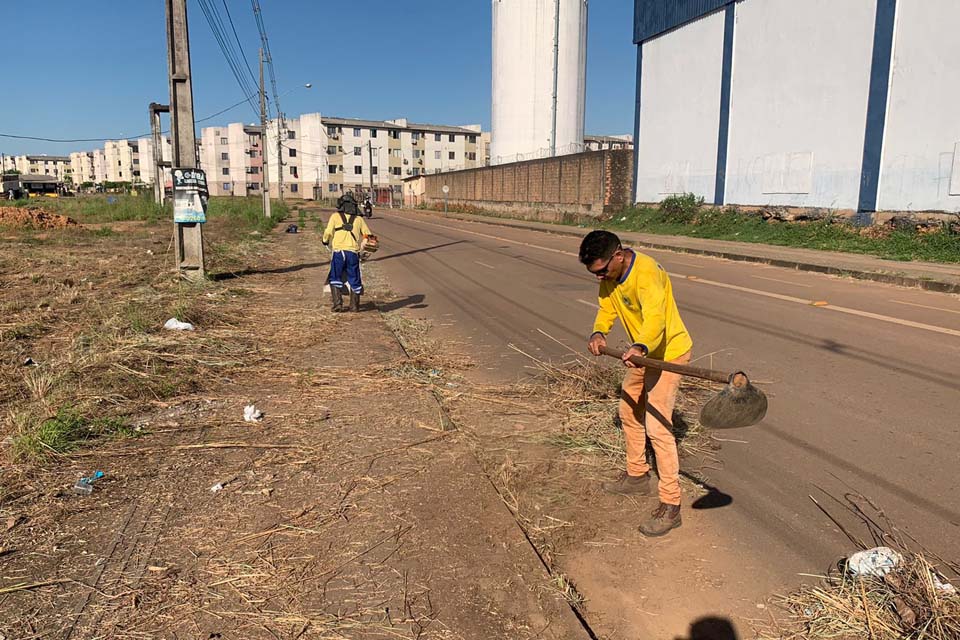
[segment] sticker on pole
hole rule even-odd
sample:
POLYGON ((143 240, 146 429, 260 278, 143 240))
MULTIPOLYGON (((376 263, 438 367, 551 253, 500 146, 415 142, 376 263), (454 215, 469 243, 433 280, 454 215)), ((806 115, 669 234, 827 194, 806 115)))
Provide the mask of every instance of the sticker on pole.
POLYGON ((174 223, 205 223, 208 196, 209 196, 205 174, 203 170, 192 168, 175 168, 173 172, 173 189, 174 223))
POLYGON ((445 184, 445 185, 442 186, 442 191, 444 194, 448 194, 450 190, 449 186, 445 184))

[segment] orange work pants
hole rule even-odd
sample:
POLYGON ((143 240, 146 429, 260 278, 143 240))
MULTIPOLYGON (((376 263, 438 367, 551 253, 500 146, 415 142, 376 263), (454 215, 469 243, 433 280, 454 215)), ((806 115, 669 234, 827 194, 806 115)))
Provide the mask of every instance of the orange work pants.
MULTIPOLYGON (((646 459, 646 438, 650 439, 655 455, 659 479, 658 489, 660 501, 666 504, 679 505, 681 501, 681 491, 679 481, 679 456, 675 438, 672 431, 672 415, 681 378, 680 374, 644 368, 629 368, 624 378, 619 409, 625 440, 627 473, 632 476, 640 476, 651 471, 646 459)), ((690 361, 691 353, 687 353, 670 362, 685 364, 690 361)))

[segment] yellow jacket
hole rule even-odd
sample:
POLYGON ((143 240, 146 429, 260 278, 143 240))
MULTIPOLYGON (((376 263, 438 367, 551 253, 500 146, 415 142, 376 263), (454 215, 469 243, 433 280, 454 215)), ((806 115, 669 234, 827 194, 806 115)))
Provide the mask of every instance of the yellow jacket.
POLYGON ((324 244, 330 243, 332 238, 332 251, 346 251, 359 252, 361 238, 371 233, 363 218, 359 216, 354 216, 352 232, 344 229, 344 219, 350 221, 350 216, 346 214, 342 215, 338 212, 334 212, 329 219, 322 240, 324 244))
POLYGON ((647 348, 649 357, 664 360, 672 360, 692 349, 693 342, 681 318, 674 299, 670 279, 665 270, 651 257, 628 249, 633 255, 633 261, 627 272, 619 282, 601 281, 599 292, 599 308, 594 325, 594 332, 609 333, 615 320, 619 318, 632 342, 642 344, 647 348))

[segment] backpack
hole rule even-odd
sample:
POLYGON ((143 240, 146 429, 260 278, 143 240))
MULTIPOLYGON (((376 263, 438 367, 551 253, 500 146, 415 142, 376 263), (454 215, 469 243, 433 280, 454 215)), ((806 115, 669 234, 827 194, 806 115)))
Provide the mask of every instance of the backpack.
POLYGON ((352 237, 356 240, 356 236, 353 232, 353 227, 357 214, 350 214, 348 218, 343 211, 340 211, 339 214, 341 218, 342 224, 339 229, 335 229, 340 232, 340 230, 349 232, 352 237))

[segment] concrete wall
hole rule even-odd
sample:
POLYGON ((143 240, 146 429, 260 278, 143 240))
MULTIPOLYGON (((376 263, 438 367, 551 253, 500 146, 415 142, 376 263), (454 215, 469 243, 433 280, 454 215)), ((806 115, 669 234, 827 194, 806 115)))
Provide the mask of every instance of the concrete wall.
POLYGON ((435 205, 442 204, 444 200, 443 185, 449 186, 448 203, 463 205, 539 219, 556 220, 567 214, 583 214, 596 216, 602 213, 621 209, 629 204, 632 172, 632 152, 628 150, 611 150, 567 155, 554 158, 528 161, 440 174, 427 174, 424 179, 424 200, 435 205))
POLYGON ((923 210, 960 211, 960 80, 960 40, 957 36, 957 27, 960 23, 960 3, 955 0, 898 0, 889 101, 879 189, 879 208, 887 210, 923 210))
POLYGON ((875 0, 803 0, 751 0, 736 6, 727 185, 727 202, 760 205, 819 206, 841 209, 856 209, 858 199, 876 6, 875 0))
POLYGON ((695 21, 674 32, 644 43, 641 85, 640 142, 637 163, 637 200, 643 202, 658 202, 670 194, 692 192, 702 196, 709 201, 713 200, 716 169, 721 69, 721 52, 723 41, 723 15, 721 11, 695 21))

